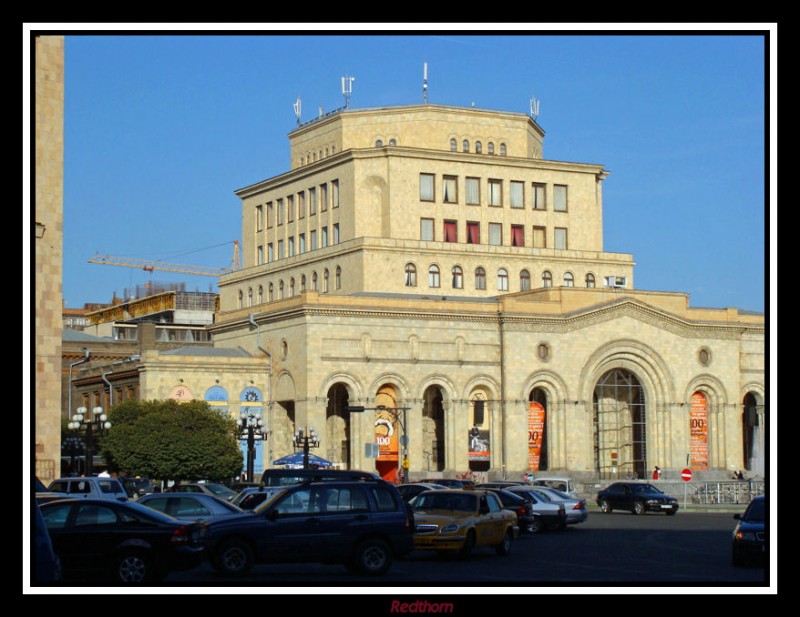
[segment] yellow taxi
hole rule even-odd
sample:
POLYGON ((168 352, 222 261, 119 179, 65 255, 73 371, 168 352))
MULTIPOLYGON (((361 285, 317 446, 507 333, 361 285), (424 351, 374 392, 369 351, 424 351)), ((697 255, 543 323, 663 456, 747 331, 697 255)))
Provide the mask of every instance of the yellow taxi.
POLYGON ((415 521, 414 544, 417 550, 456 551, 466 558, 476 547, 494 547, 498 555, 506 555, 510 553, 512 542, 520 535, 516 514, 512 511, 504 509, 497 496, 489 490, 443 489, 422 492, 411 501, 415 521))

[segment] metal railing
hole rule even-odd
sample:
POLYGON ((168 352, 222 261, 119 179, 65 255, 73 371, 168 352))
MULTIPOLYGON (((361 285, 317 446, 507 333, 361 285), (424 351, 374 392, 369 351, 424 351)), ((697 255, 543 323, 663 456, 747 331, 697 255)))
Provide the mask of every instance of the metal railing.
POLYGON ((748 504, 754 497, 764 494, 765 484, 764 480, 746 480, 740 481, 732 480, 728 481, 707 482, 697 485, 689 484, 691 502, 697 504, 748 504))

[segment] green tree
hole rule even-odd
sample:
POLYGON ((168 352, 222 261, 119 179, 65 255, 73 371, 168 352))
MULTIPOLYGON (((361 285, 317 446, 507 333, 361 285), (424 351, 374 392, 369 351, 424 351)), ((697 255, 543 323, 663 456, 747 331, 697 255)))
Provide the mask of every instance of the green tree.
POLYGON ((243 457, 239 447, 236 422, 219 414, 203 401, 180 402, 173 400, 138 401, 130 399, 116 404, 109 413, 112 426, 103 443, 103 454, 112 470, 131 475, 137 475, 166 480, 196 481, 202 479, 220 481, 237 476, 242 470, 243 457))

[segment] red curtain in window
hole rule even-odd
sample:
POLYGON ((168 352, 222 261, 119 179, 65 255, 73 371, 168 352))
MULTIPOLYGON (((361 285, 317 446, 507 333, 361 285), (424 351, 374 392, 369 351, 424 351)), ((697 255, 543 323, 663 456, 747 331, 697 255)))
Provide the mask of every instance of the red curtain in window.
POLYGON ((444 224, 444 242, 457 242, 456 227, 456 222, 452 221, 446 221, 444 224))
POLYGON ((476 222, 475 224, 468 224, 468 237, 467 242, 474 244, 480 244, 480 239, 479 226, 476 222))
POLYGON ((512 226, 512 246, 524 246, 524 232, 523 227, 519 226, 512 226))

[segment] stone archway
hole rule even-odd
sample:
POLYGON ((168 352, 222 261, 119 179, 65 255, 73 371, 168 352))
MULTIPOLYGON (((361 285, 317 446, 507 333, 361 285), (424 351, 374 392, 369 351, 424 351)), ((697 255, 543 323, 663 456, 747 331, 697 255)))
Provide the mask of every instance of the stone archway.
POLYGON ((636 376, 628 370, 616 368, 604 373, 596 384, 593 395, 594 452, 595 468, 602 479, 645 478, 648 470, 646 443, 646 406, 644 389, 636 376))
POLYGON ((432 385, 425 389, 423 396, 422 425, 422 435, 423 453, 429 461, 429 469, 433 471, 442 471, 445 467, 445 417, 443 403, 443 394, 439 386, 432 385))
POLYGON ((349 404, 349 395, 346 385, 342 383, 336 383, 328 389, 325 428, 325 441, 326 447, 323 456, 333 463, 348 468, 352 468, 351 443, 351 421, 350 414, 343 409, 349 404))
POLYGON ((546 390, 540 387, 536 387, 529 393, 529 432, 528 436, 529 448, 529 467, 532 472, 545 471, 549 468, 549 441, 548 402, 546 390), (537 432, 532 425, 537 424, 539 417, 543 418, 540 436, 537 432))

